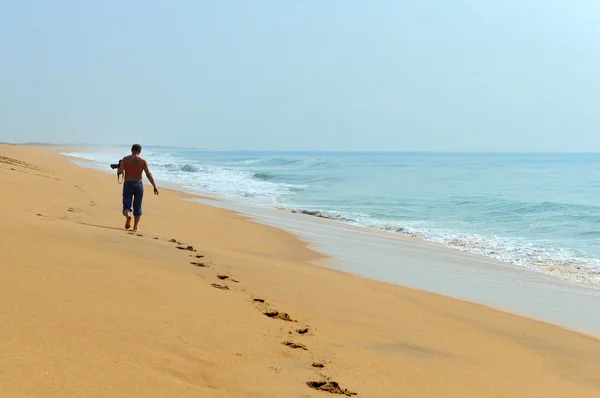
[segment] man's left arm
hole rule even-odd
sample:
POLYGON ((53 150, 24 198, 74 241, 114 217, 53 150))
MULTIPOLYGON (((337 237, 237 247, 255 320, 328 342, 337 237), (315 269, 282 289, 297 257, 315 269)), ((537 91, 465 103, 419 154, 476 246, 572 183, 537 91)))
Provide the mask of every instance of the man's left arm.
POLYGON ((157 195, 159 194, 158 189, 151 173, 149 170, 147 162, 144 159, 144 167, 143 169, 148 179, 151 183, 154 189, 154 194, 157 195))

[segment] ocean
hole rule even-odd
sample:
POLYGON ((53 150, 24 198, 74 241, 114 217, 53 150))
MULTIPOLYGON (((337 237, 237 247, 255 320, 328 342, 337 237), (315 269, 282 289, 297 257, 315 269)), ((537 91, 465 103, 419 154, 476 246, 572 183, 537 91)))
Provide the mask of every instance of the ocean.
MULTIPOLYGON (((392 153, 284 152, 207 151, 146 148, 143 153, 158 184, 168 182, 201 193, 213 193, 262 206, 278 207, 283 211, 304 212, 310 215, 336 219, 349 224, 403 234, 456 249, 496 259, 563 278, 600 286, 600 156, 593 154, 506 154, 392 153)), ((85 165, 111 172, 109 165, 128 153, 128 148, 94 149, 84 152, 63 154, 94 161, 85 165)))

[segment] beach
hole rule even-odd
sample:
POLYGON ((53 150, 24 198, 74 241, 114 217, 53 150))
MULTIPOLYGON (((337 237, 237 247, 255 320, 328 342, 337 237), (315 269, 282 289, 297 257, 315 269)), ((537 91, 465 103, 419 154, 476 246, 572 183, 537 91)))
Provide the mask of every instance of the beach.
POLYGON ((139 234, 125 232, 120 212, 121 188, 114 175, 79 167, 59 153, 73 148, 1 145, 0 152, 1 203, 0 290, 0 395, 8 397, 105 396, 134 397, 326 397, 338 393, 369 397, 600 397, 600 342, 596 337, 467 301, 371 279, 322 266, 329 258, 290 232, 253 221, 238 212, 207 205, 216 201, 164 188, 157 197, 147 188, 139 234))
POLYGON ((481 304, 504 311, 551 323, 594 336, 600 336, 600 287, 583 281, 577 282, 570 279, 518 266, 486 257, 427 242, 401 234, 354 226, 338 221, 283 211, 277 209, 254 205, 235 200, 220 198, 219 202, 199 199, 204 203, 240 212, 257 222, 286 230, 310 243, 313 249, 328 256, 321 265, 368 278, 427 291, 481 304))

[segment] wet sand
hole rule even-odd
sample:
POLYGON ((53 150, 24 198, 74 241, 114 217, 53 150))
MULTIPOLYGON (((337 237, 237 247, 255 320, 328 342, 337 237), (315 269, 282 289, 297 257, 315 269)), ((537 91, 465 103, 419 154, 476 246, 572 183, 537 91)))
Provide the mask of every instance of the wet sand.
POLYGON ((218 201, 200 201, 211 205, 238 211, 261 223, 289 231, 310 243, 314 249, 329 256, 327 260, 319 262, 324 266, 378 280, 415 288, 486 305, 495 308, 550 323, 595 336, 600 338, 600 287, 587 282, 577 282, 481 256, 460 251, 400 234, 353 226, 336 220, 328 220, 223 198, 218 201))
POLYGON ((2 183, 0 241, 0 395, 10 397, 82 396, 157 397, 315 397, 336 396, 315 388, 375 397, 595 397, 600 395, 600 340, 556 326, 448 297, 371 280, 313 264, 326 260, 291 233, 250 221, 238 213, 180 199, 187 194, 163 189, 157 198, 147 186, 139 235, 123 231, 124 218, 120 214, 120 189, 115 176, 75 166, 52 148, 1 145, 0 176, 2 183))

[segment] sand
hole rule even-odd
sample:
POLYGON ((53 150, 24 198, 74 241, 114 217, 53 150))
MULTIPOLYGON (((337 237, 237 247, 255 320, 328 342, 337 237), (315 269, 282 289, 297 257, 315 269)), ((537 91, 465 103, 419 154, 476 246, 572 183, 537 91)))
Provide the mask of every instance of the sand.
POLYGON ((209 205, 222 207, 241 212, 255 221, 291 232, 310 243, 313 248, 330 256, 318 264, 365 277, 402 285, 482 304, 505 311, 521 315, 600 337, 600 287, 588 282, 578 282, 478 255, 464 252, 401 234, 359 227, 336 221, 307 216, 221 197, 219 201, 209 201, 209 205))
POLYGON ((0 397, 323 397, 336 395, 309 387, 307 381, 368 397, 600 397, 600 340, 586 335, 479 305, 431 293, 370 280, 312 264, 323 258, 291 233, 255 223, 234 212, 195 203, 185 194, 164 189, 155 197, 148 188, 139 235, 123 231, 124 218, 120 215, 120 189, 115 176, 73 165, 54 148, 0 145, 0 243, 0 397))

